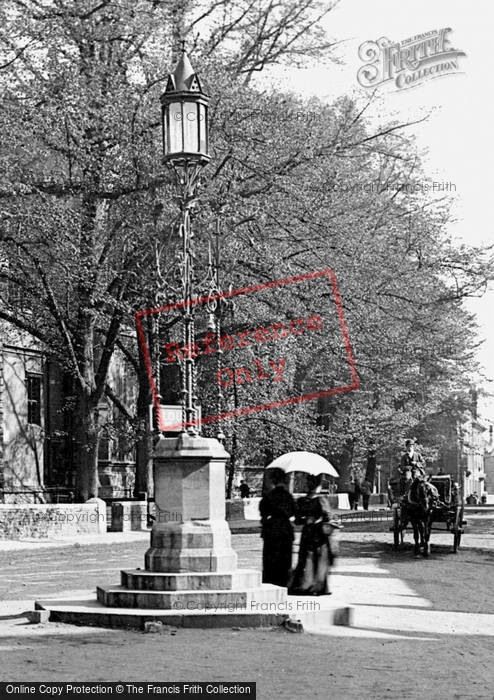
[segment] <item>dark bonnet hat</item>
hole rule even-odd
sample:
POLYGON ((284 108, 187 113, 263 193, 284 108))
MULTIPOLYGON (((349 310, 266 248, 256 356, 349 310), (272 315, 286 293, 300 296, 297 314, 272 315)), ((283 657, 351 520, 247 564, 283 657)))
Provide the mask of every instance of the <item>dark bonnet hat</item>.
POLYGON ((311 490, 316 489, 320 482, 320 476, 318 475, 308 474, 307 479, 307 483, 309 490, 311 490))
POLYGON ((286 473, 280 468, 276 467, 271 470, 270 471, 270 480, 274 483, 278 484, 284 482, 286 477, 286 473))

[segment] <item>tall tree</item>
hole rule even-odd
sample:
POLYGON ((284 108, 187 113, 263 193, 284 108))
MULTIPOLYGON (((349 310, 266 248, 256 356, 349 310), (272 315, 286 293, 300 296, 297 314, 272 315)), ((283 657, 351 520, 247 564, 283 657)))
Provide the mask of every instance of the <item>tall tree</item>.
MULTIPOLYGON (((230 282, 241 288, 252 278, 262 282, 329 267, 336 271, 361 381, 360 391, 333 399, 325 410, 329 418, 331 451, 347 466, 350 452, 357 460, 367 459, 366 447, 371 440, 379 450, 394 443, 439 406, 448 392, 465 389, 476 367, 471 357, 476 343, 473 319, 463 308, 462 299, 480 293, 491 273, 489 251, 454 246, 446 232, 448 217, 446 200, 434 207, 421 190, 422 171, 412 139, 406 136, 408 125, 390 124, 374 131, 365 124, 365 108, 344 97, 329 107, 315 100, 307 104, 283 94, 254 97, 244 90, 222 91, 215 122, 216 165, 209 189, 211 208, 222 208, 226 231, 224 245, 230 282)), ((285 428, 289 443, 296 444, 292 424, 302 425, 290 408, 278 411, 276 422, 285 428)), ((316 368, 327 378, 335 374, 335 358, 318 349, 316 368)), ((279 320, 305 301, 289 291, 277 308, 279 320)), ((259 442, 272 444, 272 426, 264 432, 262 419, 257 419, 259 442)), ((262 318, 254 305, 247 312, 252 321, 262 318)), ((317 301, 326 309, 329 300, 322 297, 317 301)), ((277 447, 284 449, 286 442, 277 438, 277 447)), ((245 440, 251 456, 253 443, 245 440)), ((259 387, 252 385, 253 399, 259 387)))
MULTIPOLYGON (((308 0, 301 6, 265 1, 234 8, 224 2, 195 3, 179 0, 171 3, 158 0, 79 0, 8 0, 0 6, 0 83, 2 94, 0 121, 4 135, 0 179, 2 256, 8 261, 0 273, 8 286, 0 312, 0 317, 42 341, 47 351, 55 355, 72 377, 74 414, 74 453, 78 501, 97 493, 97 452, 101 425, 99 404, 105 394, 120 405, 107 382, 108 370, 117 342, 123 325, 129 325, 133 311, 150 300, 143 287, 156 279, 144 269, 159 218, 161 233, 174 219, 166 188, 159 191, 164 200, 157 205, 156 192, 167 180, 159 166, 160 138, 157 113, 158 95, 180 37, 194 41, 199 28, 206 30, 197 45, 212 66, 226 59, 231 74, 245 76, 284 57, 322 50, 324 43, 315 21, 319 3, 308 0), (247 39, 238 45, 239 32, 247 39)), ((141 424, 146 399, 144 388, 138 404, 141 424)), ((142 450, 144 463, 150 451, 142 450)))
POLYGON ((74 421, 74 453, 78 501, 97 494, 97 458, 100 429, 99 406, 107 390, 108 371, 122 324, 129 309, 137 266, 152 231, 150 216, 157 173, 147 88, 138 72, 149 67, 140 54, 151 29, 141 13, 136 16, 134 3, 67 3, 61 2, 41 3, 28 1, 3 4, 0 42, 5 58, 1 80, 3 96, 2 125, 10 136, 6 144, 2 184, 2 249, 9 263, 3 274, 11 289, 17 287, 20 293, 5 299, 0 316, 26 330, 44 343, 46 349, 56 355, 72 378, 74 421))

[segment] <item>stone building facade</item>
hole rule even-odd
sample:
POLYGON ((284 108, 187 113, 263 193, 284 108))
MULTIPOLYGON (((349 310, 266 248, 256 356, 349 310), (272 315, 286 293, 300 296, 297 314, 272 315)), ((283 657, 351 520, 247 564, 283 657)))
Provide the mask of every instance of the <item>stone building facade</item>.
MULTIPOLYGON (((75 474, 72 451, 72 426, 77 419, 70 407, 70 379, 64 374, 59 365, 44 354, 41 348, 31 337, 8 328, 3 324, 1 329, 0 356, 0 502, 7 503, 69 501, 74 487, 75 474)), ((103 425, 99 453, 100 497, 113 498, 132 496, 135 474, 134 444, 125 427, 118 409, 105 397, 100 406, 103 425)), ((116 353, 110 368, 108 382, 118 396, 131 410, 136 406, 136 382, 133 374, 122 356, 116 353)))
POLYGON ((44 458, 45 415, 44 406, 44 361, 42 352, 35 344, 18 334, 11 338, 12 343, 0 342, 0 488, 5 500, 36 500, 35 494, 43 488, 45 463, 44 458))

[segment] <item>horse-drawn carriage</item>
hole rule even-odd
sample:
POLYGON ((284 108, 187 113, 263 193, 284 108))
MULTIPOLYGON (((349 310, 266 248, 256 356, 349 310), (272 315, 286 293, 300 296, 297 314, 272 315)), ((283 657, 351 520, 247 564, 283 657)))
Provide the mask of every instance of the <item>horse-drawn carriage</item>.
POLYGON ((464 514, 464 506, 463 497, 458 486, 450 475, 444 476, 433 476, 428 480, 420 477, 413 480, 407 480, 403 478, 394 479, 389 482, 389 496, 394 513, 392 530, 394 535, 394 544, 397 549, 403 542, 403 535, 409 523, 412 525, 414 535, 415 547, 414 555, 418 555, 422 546, 424 556, 428 556, 430 550, 429 545, 430 533, 432 529, 444 530, 444 528, 432 528, 433 523, 444 523, 446 531, 453 533, 453 549, 455 553, 460 546, 463 527, 466 523, 463 518, 464 514))

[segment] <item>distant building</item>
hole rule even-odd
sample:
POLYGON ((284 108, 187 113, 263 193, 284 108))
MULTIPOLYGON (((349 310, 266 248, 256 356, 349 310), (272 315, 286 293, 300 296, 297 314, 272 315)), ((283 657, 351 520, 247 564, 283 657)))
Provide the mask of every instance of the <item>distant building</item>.
POLYGON ((485 443, 484 434, 487 426, 478 419, 475 412, 468 415, 467 420, 461 425, 460 452, 460 462, 463 474, 464 484, 464 497, 474 494, 480 499, 484 493, 485 489, 485 474, 484 461, 485 443))
POLYGON ((470 393, 470 405, 464 412, 460 420, 441 414, 429 417, 427 421, 427 436, 431 441, 440 443, 438 450, 437 458, 433 461, 431 470, 433 474, 442 473, 451 475, 462 487, 465 498, 475 493, 480 500, 484 493, 486 476, 484 463, 486 422, 479 418, 477 407, 477 393, 473 388, 470 393))
POLYGON ((35 500, 35 494, 43 488, 44 481, 45 393, 45 368, 43 354, 35 343, 24 335, 16 333, 9 338, 10 342, 0 342, 0 500, 4 495, 7 501, 35 500))
POLYGON ((484 486, 485 492, 489 495, 494 497, 494 422, 490 421, 485 421, 487 428, 486 432, 484 434, 485 441, 484 462, 485 481, 484 486))
MULTIPOLYGON (((39 344, 31 336, 21 333, 5 324, 0 325, 0 359, 0 502, 49 502, 53 500, 69 500, 75 485, 75 473, 72 445, 72 428, 76 417, 70 407, 71 381, 56 362, 46 356, 39 344)), ((106 498, 132 496, 135 474, 134 442, 123 424, 123 417, 111 401, 105 397, 99 406, 103 424, 99 450, 99 464, 100 496, 106 498)), ((133 411, 136 401, 136 383, 134 375, 121 355, 117 351, 110 366, 108 382, 121 401, 133 411)))
POLYGON ((440 450, 438 458, 434 465, 434 474, 441 470, 445 474, 451 474, 455 480, 462 485, 465 497, 476 493, 480 500, 484 490, 485 475, 484 466, 484 434, 486 427, 476 416, 475 411, 466 411, 462 422, 443 425, 443 435, 449 438, 444 447, 440 450))

